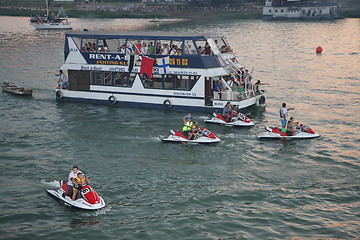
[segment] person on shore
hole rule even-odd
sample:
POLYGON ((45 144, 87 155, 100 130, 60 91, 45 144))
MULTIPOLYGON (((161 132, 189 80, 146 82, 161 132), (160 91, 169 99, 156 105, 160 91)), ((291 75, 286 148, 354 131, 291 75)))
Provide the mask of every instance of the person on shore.
POLYGON ((279 111, 280 117, 282 128, 282 129, 286 129, 288 115, 288 111, 296 109, 294 108, 286 108, 286 103, 283 103, 282 106, 279 111))
POLYGON ((62 70, 61 71, 60 69, 59 74, 56 74, 54 75, 59 77, 59 78, 57 82, 58 84, 58 88, 65 89, 67 89, 69 85, 68 79, 66 75, 64 74, 62 70))
POLYGON ((81 172, 79 172, 74 180, 73 192, 72 196, 72 200, 75 201, 77 197, 78 192, 82 189, 82 187, 90 183, 87 177, 81 172))

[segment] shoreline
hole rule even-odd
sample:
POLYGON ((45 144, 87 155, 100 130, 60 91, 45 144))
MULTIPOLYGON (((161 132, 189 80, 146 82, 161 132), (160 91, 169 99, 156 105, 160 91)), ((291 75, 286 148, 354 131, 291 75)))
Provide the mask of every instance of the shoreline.
MULTIPOLYGON (((117 18, 138 18, 142 19, 153 18, 165 19, 180 18, 188 20, 210 20, 233 19, 263 19, 262 12, 262 5, 249 4, 245 5, 234 4, 232 5, 206 5, 183 3, 148 3, 144 4, 140 3, 90 3, 80 3, 76 4, 63 2, 51 2, 49 9, 50 13, 57 13, 62 8, 61 17, 78 18, 106 18, 110 19, 117 18)), ((27 17, 39 15, 40 16, 45 14, 46 10, 45 6, 37 4, 36 6, 30 2, 15 2, 7 3, 2 2, 0 5, 0 16, 22 16, 27 17)), ((339 11, 340 16, 344 18, 360 18, 360 7, 351 8, 349 7, 341 7, 339 11)))

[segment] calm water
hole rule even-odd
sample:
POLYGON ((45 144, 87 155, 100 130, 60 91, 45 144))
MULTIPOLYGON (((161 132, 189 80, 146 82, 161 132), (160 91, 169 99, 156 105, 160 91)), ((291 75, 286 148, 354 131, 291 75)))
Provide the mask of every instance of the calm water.
MULTIPOLYGON (((86 24, 88 28, 100 30, 134 30, 149 26, 159 30, 221 32, 225 35, 237 54, 240 62, 250 69, 254 68, 254 77, 268 84, 267 108, 252 108, 246 112, 256 123, 255 127, 247 129, 236 129, 210 125, 205 125, 224 141, 216 145, 179 145, 160 143, 159 137, 167 134, 168 129, 180 127, 183 113, 175 112, 121 108, 73 103, 56 103, 54 89, 57 79, 54 75, 63 62, 64 31, 35 31, 27 22, 28 18, 0 17, 0 81, 6 79, 34 89, 33 97, 27 99, 0 92, 0 212, 0 239, 68 239, 72 238, 97 239, 352 239, 360 237, 360 135, 359 109, 360 97, 360 19, 348 19, 331 22, 285 22, 235 21, 206 23, 180 24, 170 27, 158 26, 143 20, 72 20, 73 26, 79 30, 86 24), (75 163, 89 176, 93 186, 107 202, 106 209, 92 213, 79 211, 63 206, 47 195, 45 190, 53 187, 56 180, 66 177, 75 163), (260 141, 255 137, 266 126, 279 125, 278 109, 283 101, 296 108, 291 114, 297 120, 304 122, 324 136, 319 139, 296 141, 260 141), (320 55, 315 54, 316 46, 322 46, 324 52, 320 55)), ((195 119, 202 121, 209 116, 194 112, 195 119)))

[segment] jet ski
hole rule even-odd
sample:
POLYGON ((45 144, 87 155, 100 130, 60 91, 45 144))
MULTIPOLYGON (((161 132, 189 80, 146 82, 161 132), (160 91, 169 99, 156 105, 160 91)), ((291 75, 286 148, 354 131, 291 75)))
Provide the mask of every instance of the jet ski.
POLYGON ((88 185, 83 186, 81 190, 79 191, 78 195, 79 197, 74 201, 70 198, 72 197, 67 196, 68 186, 66 181, 62 180, 60 180, 60 188, 57 190, 47 190, 47 193, 51 196, 57 198, 61 202, 66 205, 68 206, 86 210, 98 210, 105 207, 105 203, 103 199, 88 185))
POLYGON ((205 120, 206 123, 210 123, 219 124, 227 126, 244 127, 254 126, 254 123, 245 115, 239 112, 235 116, 231 118, 230 122, 227 122, 223 116, 223 115, 215 113, 213 113, 213 115, 211 119, 209 119, 205 120))
POLYGON ((301 124, 295 129, 295 135, 288 136, 286 132, 282 132, 280 128, 274 127, 265 127, 265 132, 259 134, 258 137, 260 139, 306 139, 317 138, 321 136, 315 132, 309 127, 305 125, 301 124))
POLYGON ((184 135, 182 131, 174 130, 169 130, 170 134, 165 138, 161 139, 161 141, 166 142, 171 142, 190 143, 215 143, 220 142, 220 139, 213 133, 207 129, 205 128, 201 128, 197 131, 195 139, 189 139, 184 135))

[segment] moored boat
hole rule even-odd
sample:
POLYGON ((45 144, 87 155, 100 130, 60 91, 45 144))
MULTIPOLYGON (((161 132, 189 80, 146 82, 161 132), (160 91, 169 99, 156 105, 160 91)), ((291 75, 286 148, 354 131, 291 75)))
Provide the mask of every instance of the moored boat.
POLYGON ((19 86, 12 83, 10 83, 7 81, 5 81, 2 86, 2 90, 6 92, 13 93, 11 94, 24 95, 32 95, 32 89, 19 86))
POLYGON ((72 27, 68 19, 59 17, 60 14, 62 10, 61 8, 57 16, 53 15, 49 15, 49 7, 48 0, 46 0, 46 8, 47 12, 45 17, 39 16, 31 17, 30 22, 37 30, 68 30, 72 29, 72 27))
POLYGON ((338 8, 336 0, 266 0, 265 5, 263 8, 263 19, 266 20, 328 20, 332 20, 341 18, 338 13, 338 8))
POLYGON ((265 91, 255 91, 250 84, 241 85, 240 78, 251 78, 251 76, 244 77, 241 64, 232 62, 235 56, 225 38, 219 34, 152 32, 89 32, 70 32, 65 34, 64 63, 60 68, 68 75, 69 83, 69 89, 56 89, 56 99, 60 101, 71 101, 88 102, 118 106, 129 106, 147 108, 169 109, 179 111, 199 111, 208 112, 221 111, 228 101, 240 110, 258 104, 265 104, 265 91), (215 83, 221 83, 221 90, 215 91, 215 83))

